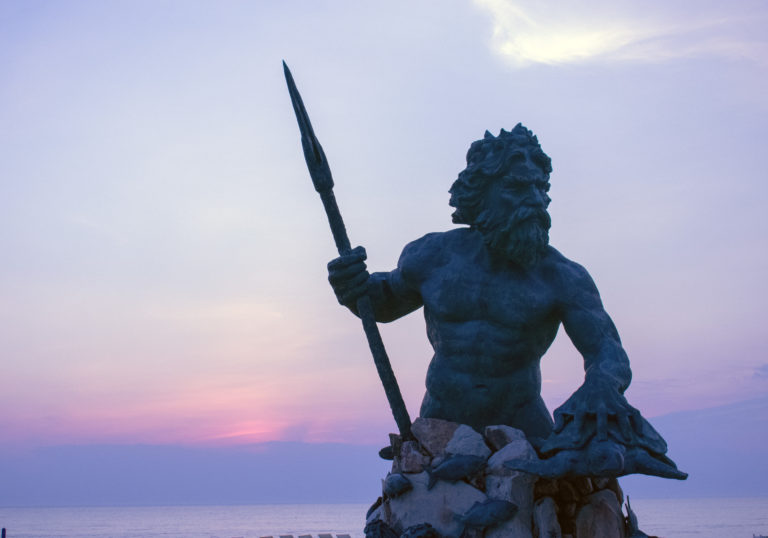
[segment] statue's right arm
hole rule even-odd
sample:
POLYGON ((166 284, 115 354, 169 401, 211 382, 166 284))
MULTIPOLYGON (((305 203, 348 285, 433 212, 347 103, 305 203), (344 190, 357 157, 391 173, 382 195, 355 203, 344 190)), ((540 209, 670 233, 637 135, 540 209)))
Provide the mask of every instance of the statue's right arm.
POLYGON ((357 300, 366 293, 370 298, 374 309, 375 317, 378 322, 389 322, 399 318, 421 307, 423 303, 413 271, 410 267, 415 259, 414 252, 420 250, 416 241, 406 246, 394 271, 369 274, 365 264, 366 255, 364 247, 357 247, 348 254, 335 259, 328 264, 329 280, 339 302, 357 315, 357 300))

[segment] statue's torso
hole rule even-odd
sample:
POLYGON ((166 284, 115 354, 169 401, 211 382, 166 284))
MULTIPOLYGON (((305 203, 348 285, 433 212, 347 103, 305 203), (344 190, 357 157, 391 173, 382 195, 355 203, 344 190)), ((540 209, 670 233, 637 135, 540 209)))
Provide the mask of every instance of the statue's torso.
POLYGON ((553 249, 534 268, 524 269, 508 263, 494 263, 478 233, 464 229, 424 237, 401 261, 404 280, 417 287, 423 301, 428 334, 435 352, 427 377, 427 391, 421 415, 454 420, 476 426, 504 423, 523 427, 526 422, 538 423, 537 430, 549 425, 550 419, 540 399, 541 379, 539 360, 554 339, 559 325, 557 310, 557 263, 562 257, 553 249))

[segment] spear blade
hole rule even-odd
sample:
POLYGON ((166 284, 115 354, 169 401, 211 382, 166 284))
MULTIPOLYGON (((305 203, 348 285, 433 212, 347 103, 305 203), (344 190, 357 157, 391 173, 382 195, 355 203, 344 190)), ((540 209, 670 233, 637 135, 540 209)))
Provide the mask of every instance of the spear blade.
POLYGON ((292 74, 284 60, 283 63, 284 72, 294 110, 301 134, 301 138, 304 155, 316 192, 330 191, 334 185, 330 169, 322 147, 316 137, 304 105, 293 78, 292 74))

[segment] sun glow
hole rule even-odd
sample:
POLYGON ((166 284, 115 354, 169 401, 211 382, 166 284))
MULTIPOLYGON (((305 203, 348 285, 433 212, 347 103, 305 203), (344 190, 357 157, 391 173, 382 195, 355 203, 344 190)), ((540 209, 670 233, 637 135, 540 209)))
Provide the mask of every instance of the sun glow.
POLYGON ((731 30, 739 20, 708 13, 704 10, 678 11, 651 6, 597 2, 588 4, 559 3, 555 6, 522 1, 502 0, 475 0, 475 4, 491 15, 493 27, 492 48, 512 64, 519 67, 531 64, 561 64, 582 62, 590 60, 661 61, 676 58, 710 55, 751 58, 764 64, 766 48, 764 40, 756 40, 731 30))

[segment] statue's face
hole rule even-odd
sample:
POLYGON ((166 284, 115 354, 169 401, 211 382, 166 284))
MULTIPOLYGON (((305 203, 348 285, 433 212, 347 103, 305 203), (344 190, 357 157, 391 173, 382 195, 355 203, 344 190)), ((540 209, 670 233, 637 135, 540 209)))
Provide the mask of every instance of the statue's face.
POLYGON ((525 158, 512 164, 505 176, 494 181, 488 188, 485 199, 485 208, 497 215, 508 213, 510 214, 522 207, 538 208, 546 210, 551 200, 547 194, 550 185, 545 172, 528 158, 526 153, 525 158))
POLYGON ((549 183, 546 173, 521 152, 521 158, 512 164, 504 174, 489 185, 485 194, 484 208, 475 221, 474 227, 481 232, 487 245, 495 255, 526 266, 533 265, 544 254, 548 241, 548 232, 550 225, 550 219, 546 209, 551 201, 548 195, 549 183))

